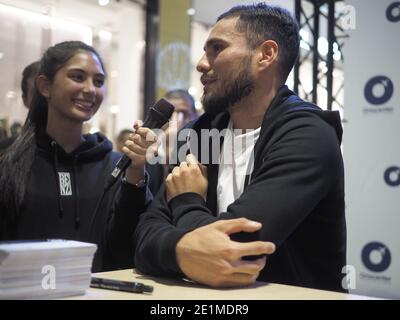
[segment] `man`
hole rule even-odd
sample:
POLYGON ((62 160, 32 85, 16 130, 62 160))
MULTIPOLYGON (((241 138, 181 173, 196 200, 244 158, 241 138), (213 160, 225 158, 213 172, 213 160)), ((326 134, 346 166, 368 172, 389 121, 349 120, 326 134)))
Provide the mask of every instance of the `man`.
MULTIPOLYGON (((283 85, 298 55, 299 36, 297 23, 286 10, 262 4, 235 7, 219 17, 205 44, 205 52, 196 69, 202 73, 201 80, 204 86, 203 104, 206 112, 192 127, 198 134, 201 129, 228 129, 221 149, 220 164, 209 164, 206 171, 192 154, 166 178, 165 192, 160 192, 147 212, 143 215, 136 231, 136 268, 145 273, 168 276, 182 276, 213 287, 225 287, 251 284, 256 280, 316 288, 341 291, 341 269, 346 263, 346 228, 344 212, 344 175, 340 147, 342 131, 339 114, 335 112, 323 111, 316 106, 303 101, 283 85), (252 136, 253 141, 240 152, 226 146, 226 140, 252 136), (233 157, 232 164, 223 162, 231 150, 233 157)), ((197 158, 205 161, 200 153, 197 158)))
POLYGON ((35 89, 35 80, 40 68, 40 63, 39 61, 35 61, 24 68, 22 75, 21 85, 22 95, 23 102, 25 107, 29 110, 32 99, 35 89))
MULTIPOLYGON (((24 68, 22 75, 21 86, 22 94, 22 98, 24 106, 29 110, 35 87, 35 79, 40 67, 39 61, 35 61, 24 68)), ((0 151, 4 150, 10 146, 16 139, 19 134, 19 130, 12 130, 13 134, 9 137, 5 139, 0 141, 0 151)), ((11 129, 16 128, 20 124, 13 124, 11 129)))
POLYGON ((180 89, 177 89, 169 91, 165 94, 165 98, 176 108, 174 112, 177 118, 178 126, 179 129, 184 127, 191 121, 197 119, 197 112, 195 106, 195 102, 192 96, 186 90, 180 89))

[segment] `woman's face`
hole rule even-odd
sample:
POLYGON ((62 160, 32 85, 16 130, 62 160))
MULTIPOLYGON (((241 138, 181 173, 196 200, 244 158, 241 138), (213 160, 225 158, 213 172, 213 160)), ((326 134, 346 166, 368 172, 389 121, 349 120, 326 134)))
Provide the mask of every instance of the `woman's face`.
POLYGON ((102 102, 105 91, 105 76, 104 71, 98 58, 94 53, 86 51, 79 51, 73 56, 72 56, 62 68, 58 70, 52 82, 49 84, 48 91, 49 116, 54 115, 58 115, 54 118, 66 118, 73 121, 82 122, 89 120, 97 111, 102 102))

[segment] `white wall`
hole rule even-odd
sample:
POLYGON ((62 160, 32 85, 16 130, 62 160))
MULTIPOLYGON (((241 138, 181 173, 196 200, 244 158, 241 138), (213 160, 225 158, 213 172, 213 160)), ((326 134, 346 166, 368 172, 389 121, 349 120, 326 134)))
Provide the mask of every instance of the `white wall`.
MULTIPOLYGON (((356 28, 349 31, 350 37, 346 43, 344 54, 345 60, 345 106, 347 122, 345 126, 344 149, 346 180, 346 211, 348 227, 348 263, 355 267, 356 275, 354 292, 367 295, 396 298, 400 298, 400 240, 398 233, 400 222, 399 208, 400 204, 400 150, 399 146, 400 128, 400 65, 397 60, 400 55, 400 22, 390 22, 386 16, 387 8, 396 1, 391 0, 371 1, 351 0, 346 3, 355 7, 356 28), (390 81, 393 85, 393 95, 380 104, 374 104, 370 97, 382 97, 389 92, 390 81), (365 93, 368 82, 376 76, 384 76, 391 80, 378 83, 365 93), (385 173, 389 167, 395 167, 389 179, 395 184, 391 187, 384 178, 385 173)), ((399 17, 400 5, 393 12, 399 17)))
POLYGON ((10 126, 14 121, 24 122, 27 112, 22 103, 20 85, 22 69, 28 64, 40 58, 44 50, 56 43, 67 40, 81 40, 94 46, 98 50, 104 61, 108 75, 106 97, 99 111, 93 119, 87 124, 86 129, 94 131, 101 129, 111 140, 122 128, 131 128, 135 119, 141 118, 143 89, 142 84, 142 78, 144 62, 145 12, 142 6, 129 2, 112 2, 106 7, 99 6, 96 0, 39 0, 35 1, 21 0, 0 0, 0 26, 3 30, 0 34, 0 118, 6 118, 10 126), (110 111, 112 106, 118 106, 119 114, 114 114, 110 111))

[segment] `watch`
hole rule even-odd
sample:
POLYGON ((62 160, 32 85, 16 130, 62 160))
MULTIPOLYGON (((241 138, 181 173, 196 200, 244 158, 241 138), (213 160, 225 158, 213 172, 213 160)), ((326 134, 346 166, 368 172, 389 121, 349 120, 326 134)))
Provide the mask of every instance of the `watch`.
POLYGON ((123 176, 122 181, 125 183, 135 186, 137 188, 141 188, 147 185, 148 180, 148 176, 147 172, 145 172, 144 176, 145 177, 138 182, 139 183, 133 184, 129 183, 127 180, 125 175, 123 176))

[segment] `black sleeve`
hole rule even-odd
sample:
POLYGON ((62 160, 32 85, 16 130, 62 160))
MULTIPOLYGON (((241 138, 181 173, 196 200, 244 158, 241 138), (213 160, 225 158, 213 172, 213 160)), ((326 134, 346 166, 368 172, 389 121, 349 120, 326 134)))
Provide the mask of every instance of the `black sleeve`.
MULTIPOLYGON (((342 163, 340 148, 334 129, 316 116, 309 113, 298 114, 290 119, 283 123, 268 142, 268 151, 263 154, 261 167, 255 169, 253 180, 240 197, 227 208, 227 212, 221 213, 217 219, 231 219, 243 217, 260 222, 264 225, 258 235, 259 239, 273 242, 278 246, 283 243, 296 228, 325 196, 335 181, 340 178, 342 163)), ((192 196, 179 196, 171 202, 173 220, 177 228, 191 228, 215 222, 216 218, 210 215, 207 208, 199 203, 198 197, 192 196)))
POLYGON ((163 184, 155 199, 146 212, 140 216, 139 223, 135 233, 135 244, 136 242, 135 258, 136 268, 143 273, 154 275, 171 276, 178 276, 183 275, 181 272, 176 260, 176 245, 183 235, 192 230, 194 228, 177 228, 172 223, 170 212, 165 197, 165 184, 163 184))
POLYGON ((152 200, 152 195, 147 186, 139 188, 126 182, 120 182, 120 187, 115 193, 113 197, 110 214, 107 221, 104 240, 105 254, 105 258, 103 262, 105 270, 124 269, 133 267, 134 263, 134 250, 133 235, 139 221, 139 217, 146 209, 152 200))

